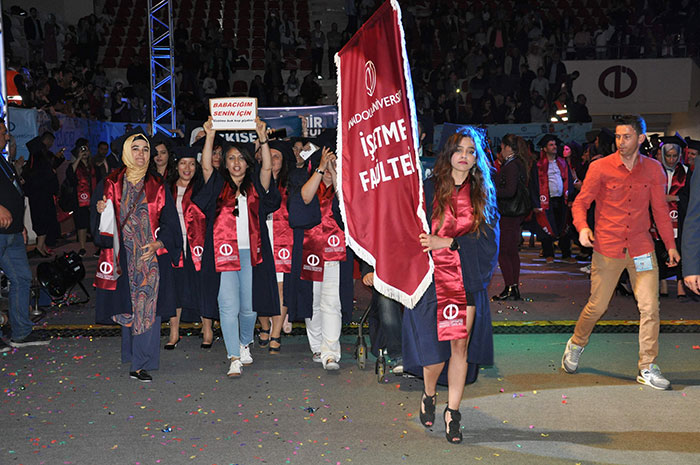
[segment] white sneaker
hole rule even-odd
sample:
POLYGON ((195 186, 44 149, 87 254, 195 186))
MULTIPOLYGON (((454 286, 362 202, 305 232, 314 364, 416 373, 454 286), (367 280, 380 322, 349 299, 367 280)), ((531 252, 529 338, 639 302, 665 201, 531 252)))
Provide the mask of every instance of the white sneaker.
POLYGON ((572 374, 576 372, 578 367, 579 361, 581 355, 584 350, 584 347, 573 344, 570 338, 567 342, 566 346, 565 351, 562 358, 562 368, 566 373, 572 374))
POLYGON ((640 371, 637 377, 637 382, 650 386, 653 388, 661 390, 669 390, 671 386, 670 382, 661 374, 659 366, 655 364, 651 364, 648 369, 644 369, 640 371))
POLYGON ((339 365, 337 361, 333 358, 328 358, 323 364, 323 368, 328 371, 335 371, 340 369, 339 365))
POLYGON ((312 356, 312 358, 313 362, 320 363, 322 363, 321 354, 320 352, 314 352, 312 356))
POLYGON ((250 352, 249 345, 240 345, 240 360, 243 365, 250 365, 253 363, 253 359, 250 352))
POLYGON ((232 377, 236 377, 241 375, 242 369, 242 364, 240 359, 232 359, 231 362, 230 367, 227 373, 227 376, 232 377))

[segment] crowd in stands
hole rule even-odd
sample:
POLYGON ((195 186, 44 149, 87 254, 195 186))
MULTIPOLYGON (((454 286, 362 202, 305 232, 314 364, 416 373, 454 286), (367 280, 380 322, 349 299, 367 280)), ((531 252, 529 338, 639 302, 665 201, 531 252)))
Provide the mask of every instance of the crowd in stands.
MULTIPOLYGON (((556 109, 567 106, 567 122, 590 122, 585 95, 575 93, 577 73, 567 71, 564 60, 646 58, 697 56, 699 39, 698 24, 700 8, 691 0, 628 0, 624 2, 597 0, 549 2, 510 0, 504 2, 451 0, 409 0, 401 2, 418 112, 427 126, 447 122, 480 124, 546 122, 557 115, 556 109)), ((346 0, 347 23, 342 31, 337 23, 326 25, 316 20, 308 30, 298 30, 296 22, 274 9, 266 14, 265 69, 248 83, 240 81, 241 71, 249 69, 248 57, 224 39, 225 35, 218 22, 211 21, 201 35, 193 38, 181 22, 174 33, 179 118, 203 120, 208 112, 207 97, 245 95, 257 97, 260 106, 314 105, 323 102, 324 93, 316 80, 336 77, 332 57, 382 2, 375 0, 346 0), (307 66, 288 65, 285 56, 309 57, 307 66)), ((93 14, 80 19, 77 25, 62 25, 52 13, 14 7, 4 12, 4 33, 7 61, 24 107, 35 107, 86 118, 124 122, 142 122, 148 120, 149 70, 146 60, 136 55, 126 71, 126 82, 109 80, 100 62, 99 51, 114 18, 93 14), (22 56, 12 54, 20 38, 12 15, 21 17, 27 52, 22 56)))

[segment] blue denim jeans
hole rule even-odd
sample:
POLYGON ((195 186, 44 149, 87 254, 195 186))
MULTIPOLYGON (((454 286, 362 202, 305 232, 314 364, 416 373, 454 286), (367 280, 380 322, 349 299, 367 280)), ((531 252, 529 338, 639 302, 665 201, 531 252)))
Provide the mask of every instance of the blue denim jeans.
POLYGON ((240 345, 247 345, 254 340, 254 328, 257 315, 253 310, 252 299, 252 269, 249 249, 239 249, 241 270, 221 272, 218 299, 220 322, 228 357, 240 358, 240 345))
POLYGON ((0 267, 8 278, 10 284, 9 297, 9 315, 12 332, 11 338, 16 341, 22 340, 31 333, 33 325, 29 317, 30 291, 32 279, 32 275, 29 265, 23 237, 21 233, 15 234, 0 234, 0 267))

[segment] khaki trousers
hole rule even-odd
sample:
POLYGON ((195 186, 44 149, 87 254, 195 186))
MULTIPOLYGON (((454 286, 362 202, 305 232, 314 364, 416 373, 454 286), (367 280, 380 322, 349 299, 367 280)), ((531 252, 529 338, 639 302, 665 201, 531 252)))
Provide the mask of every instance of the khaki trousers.
POLYGON ((627 253, 624 259, 610 258, 594 251, 592 258, 591 277, 591 292, 589 300, 579 316, 572 339, 573 343, 580 346, 586 346, 595 325, 607 310, 620 276, 624 269, 628 270, 634 294, 637 301, 640 314, 639 337, 639 360, 638 365, 640 370, 647 368, 650 364, 655 362, 658 352, 658 340, 660 323, 659 310, 659 289, 658 266, 655 253, 652 252, 652 270, 640 272, 636 271, 633 258, 627 253))

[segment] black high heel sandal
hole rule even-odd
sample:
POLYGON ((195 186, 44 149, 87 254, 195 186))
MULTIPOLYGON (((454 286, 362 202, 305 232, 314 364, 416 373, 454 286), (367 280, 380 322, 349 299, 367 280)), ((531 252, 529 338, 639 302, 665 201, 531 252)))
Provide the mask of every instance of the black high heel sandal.
POLYGON ((435 409, 436 397, 437 393, 432 396, 428 396, 423 390, 421 401, 422 407, 420 410, 420 420, 424 427, 429 427, 433 426, 435 419, 435 409))
POLYGON ((268 347, 269 343, 271 339, 269 336, 270 334, 270 330, 260 329, 258 335, 258 343, 259 347, 263 348, 268 347), (268 339, 263 339, 261 338, 261 334, 266 334, 268 335, 268 339))
POLYGON ((268 351, 272 354, 276 354, 280 353, 281 349, 281 337, 270 337, 268 342, 274 342, 280 345, 276 346, 278 347, 273 347, 270 343, 268 351))
POLYGON ((460 422, 461 422, 461 413, 457 410, 450 409, 447 405, 446 407, 443 416, 445 423, 445 433, 447 441, 453 444, 458 444, 462 442, 463 438, 460 422), (446 419, 446 415, 448 412, 448 410, 451 415, 451 419, 448 425, 446 419))
POLYGON ((164 346, 164 350, 174 350, 179 342, 181 338, 182 337, 178 337, 178 339, 174 344, 166 343, 164 346))

